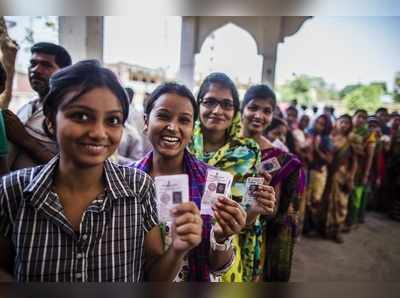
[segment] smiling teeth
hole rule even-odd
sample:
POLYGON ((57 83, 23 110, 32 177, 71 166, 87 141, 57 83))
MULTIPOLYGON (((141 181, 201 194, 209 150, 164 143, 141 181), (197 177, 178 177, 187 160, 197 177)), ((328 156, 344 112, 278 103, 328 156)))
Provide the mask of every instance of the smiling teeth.
POLYGON ((162 137, 163 140, 170 142, 178 142, 179 140, 179 138, 171 137, 162 137))
POLYGON ((102 145, 84 145, 88 148, 90 148, 97 149, 103 148, 106 146, 102 145))

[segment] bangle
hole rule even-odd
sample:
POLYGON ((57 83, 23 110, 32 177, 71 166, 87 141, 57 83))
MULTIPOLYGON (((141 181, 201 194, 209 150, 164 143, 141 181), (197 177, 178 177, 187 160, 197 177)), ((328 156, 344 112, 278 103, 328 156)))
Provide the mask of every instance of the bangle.
POLYGON ((212 226, 210 233, 210 245, 212 250, 215 251, 221 251, 225 252, 229 250, 232 246, 232 236, 229 237, 221 244, 216 241, 214 232, 214 228, 212 226))

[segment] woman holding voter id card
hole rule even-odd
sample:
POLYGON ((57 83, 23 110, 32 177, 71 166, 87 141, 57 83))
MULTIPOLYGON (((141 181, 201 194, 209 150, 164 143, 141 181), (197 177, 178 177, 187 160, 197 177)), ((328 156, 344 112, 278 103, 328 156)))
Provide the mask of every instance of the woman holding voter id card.
POLYGON ((195 158, 186 148, 192 138, 195 120, 198 115, 198 108, 195 99, 189 89, 182 85, 175 83, 164 83, 155 89, 149 97, 145 112, 145 131, 154 149, 134 166, 154 177, 158 211, 165 250, 169 251, 173 250, 182 260, 182 265, 174 281, 215 281, 220 280, 220 276, 230 268, 234 260, 235 255, 231 243, 232 235, 239 233, 246 223, 246 214, 239 204, 227 197, 231 182, 230 177, 195 158))
POLYGON ((188 217, 179 217, 179 221, 191 223, 183 225, 174 240, 172 248, 164 253, 158 220, 152 179, 141 170, 116 165, 108 159, 118 147, 129 110, 129 101, 126 93, 113 72, 103 67, 95 59, 79 62, 56 72, 50 79, 50 89, 44 101, 45 122, 48 135, 58 142, 59 153, 45 165, 20 170, 3 177, 0 187, 0 274, 4 280, 4 274, 11 273, 8 278, 23 282, 140 282, 145 280, 158 281, 172 281, 180 270, 183 255, 201 242, 201 220, 195 207, 185 205, 175 210, 176 214, 188 213, 188 217))
POLYGON ((256 272, 260 258, 259 249, 261 242, 261 231, 258 219, 260 214, 270 215, 274 212, 275 204, 275 196, 274 189, 267 185, 267 179, 258 184, 258 188, 253 194, 253 200, 248 205, 245 199, 247 178, 265 178, 257 176, 257 166, 260 160, 260 154, 259 147, 255 141, 241 136, 241 129, 239 107, 239 98, 237 90, 231 79, 223 73, 212 73, 205 78, 200 87, 197 98, 199 109, 199 119, 196 123, 193 141, 190 148, 197 158, 223 171, 228 172, 233 176, 231 191, 232 199, 246 207, 247 215, 246 227, 240 235, 234 238, 234 243, 236 251, 236 258, 234 266, 223 276, 223 281, 250 281, 255 280, 256 272))
POLYGON ((302 169, 302 164, 297 157, 277 147, 269 140, 263 134, 266 129, 273 119, 273 112, 276 106, 276 98, 274 93, 267 85, 253 85, 245 93, 242 105, 242 113, 243 135, 247 137, 252 138, 258 143, 261 149, 262 159, 260 167, 262 171, 268 172, 271 176, 271 180, 270 185, 274 187, 277 195, 278 206, 276 216, 272 218, 261 216, 261 222, 263 229, 262 236, 263 236, 260 265, 261 279, 265 281, 288 281, 290 277, 292 259, 295 242, 299 229, 299 221, 298 216, 301 200, 304 199, 304 172, 302 169))

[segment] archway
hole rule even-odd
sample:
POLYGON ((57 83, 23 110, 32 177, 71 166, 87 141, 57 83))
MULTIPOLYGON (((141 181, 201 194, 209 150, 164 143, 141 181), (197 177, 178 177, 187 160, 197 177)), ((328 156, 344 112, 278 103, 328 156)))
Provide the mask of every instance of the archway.
POLYGON ((209 73, 217 71, 225 73, 232 78, 240 89, 246 89, 249 84, 257 83, 261 82, 261 74, 263 58, 258 54, 258 50, 256 42, 252 36, 245 30, 233 23, 229 23, 211 32, 201 45, 199 45, 200 50, 199 54, 195 55, 195 85, 198 87, 201 82, 209 73))

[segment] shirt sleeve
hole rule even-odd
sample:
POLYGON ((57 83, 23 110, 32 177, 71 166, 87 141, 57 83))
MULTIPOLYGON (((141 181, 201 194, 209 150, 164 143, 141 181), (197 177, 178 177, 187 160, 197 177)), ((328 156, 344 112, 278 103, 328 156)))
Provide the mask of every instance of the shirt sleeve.
POLYGON ((17 115, 21 122, 25 125, 31 117, 33 113, 33 102, 29 102, 23 106, 18 110, 17 115))
POLYGON ((0 180, 0 236, 5 237, 3 238, 11 239, 11 235, 12 225, 10 218, 10 202, 8 201, 8 197, 5 192, 7 191, 4 189, 5 181, 5 177, 2 177, 4 178, 0 180))
POLYGON ((142 202, 141 206, 144 220, 143 225, 146 232, 149 232, 154 226, 158 225, 158 217, 157 206, 155 198, 155 190, 153 182, 151 178, 147 176, 144 176, 144 180, 145 185, 142 190, 141 194, 142 198, 142 202))

